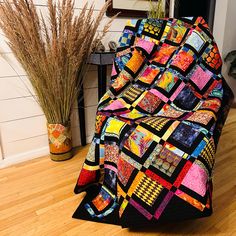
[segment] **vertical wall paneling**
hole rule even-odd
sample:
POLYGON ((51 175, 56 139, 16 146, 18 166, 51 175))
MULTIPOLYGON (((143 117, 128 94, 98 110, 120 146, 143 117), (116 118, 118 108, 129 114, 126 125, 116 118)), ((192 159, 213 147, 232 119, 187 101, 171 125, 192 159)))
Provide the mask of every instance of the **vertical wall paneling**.
MULTIPOLYGON (((16 59, 5 41, 6 39, 0 30, 0 110, 1 108, 0 117, 1 146, 0 153, 0 167, 8 165, 48 154, 46 119, 41 109, 33 97, 35 94, 25 72, 16 59)), ((96 66, 90 66, 89 70, 85 78, 84 86, 85 106, 86 127, 87 135, 86 139, 89 144, 93 136, 97 102, 97 75, 96 66)), ((113 40, 118 41, 121 32, 127 20, 124 18, 117 18, 113 23, 103 42, 107 50, 108 48, 108 41, 113 40)), ((80 146, 80 141, 79 121, 78 114, 77 105, 75 104, 71 118, 72 122, 72 126, 73 146, 80 146)), ((37 10, 42 12, 44 15, 48 13, 46 8, 47 0, 34 0, 37 10)), ((98 14, 105 0, 89 0, 90 5, 93 1, 95 5, 94 17, 98 14)), ((75 13, 78 13, 83 5, 85 4, 86 0, 75 1, 75 13)), ((101 31, 105 23, 109 19, 105 16, 98 30, 101 31)), ((111 72, 111 66, 108 69, 108 78, 111 72)))

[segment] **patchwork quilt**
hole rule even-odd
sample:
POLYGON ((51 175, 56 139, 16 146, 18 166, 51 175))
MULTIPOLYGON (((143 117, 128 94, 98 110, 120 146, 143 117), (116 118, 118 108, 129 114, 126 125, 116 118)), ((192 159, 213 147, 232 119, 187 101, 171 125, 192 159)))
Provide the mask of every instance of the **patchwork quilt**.
POLYGON ((72 217, 81 219, 118 224, 124 227, 129 227, 168 221, 175 221, 210 216, 212 212, 212 172, 215 161, 214 157, 221 131, 233 99, 233 94, 221 74, 222 61, 215 41, 204 19, 200 17, 189 17, 178 19, 149 19, 129 20, 119 40, 119 44, 113 64, 110 88, 101 99, 98 106, 96 116, 95 133, 74 190, 76 194, 85 191, 86 195, 72 217))

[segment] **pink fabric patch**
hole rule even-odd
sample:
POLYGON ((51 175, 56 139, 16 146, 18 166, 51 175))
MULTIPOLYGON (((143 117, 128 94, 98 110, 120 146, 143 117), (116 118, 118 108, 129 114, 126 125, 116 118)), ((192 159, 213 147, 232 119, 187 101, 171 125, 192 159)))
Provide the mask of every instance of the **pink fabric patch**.
POLYGON ((113 76, 117 74, 114 64, 113 63, 112 68, 111 76, 113 76))
POLYGON ((163 200, 157 209, 154 215, 155 218, 157 219, 161 218, 160 217, 167 205, 170 201, 172 198, 174 194, 173 192, 169 191, 168 193, 163 200))
POLYGON ((102 110, 115 110, 119 109, 124 108, 124 107, 123 103, 119 100, 118 99, 116 100, 109 105, 105 108, 102 110))
POLYGON ((151 53, 152 50, 154 46, 154 43, 143 39, 139 38, 137 44, 135 46, 142 48, 148 52, 146 53, 151 53))
POLYGON ((204 196, 205 195, 207 186, 206 185, 208 177, 208 176, 205 170, 198 165, 193 163, 191 167, 188 172, 184 178, 182 182, 182 186, 183 185, 202 196, 204 196))
POLYGON ((155 95, 165 102, 168 102, 168 98, 161 93, 157 90, 156 89, 152 89, 148 91, 152 93, 155 95))
POLYGON ((181 83, 177 89, 175 91, 170 98, 170 101, 173 101, 185 86, 185 84, 186 83, 182 82, 181 83))
POLYGON ((143 207, 131 198, 129 202, 132 206, 133 206, 140 212, 149 220, 153 219, 152 218, 152 214, 150 213, 143 207))
POLYGON ((153 69, 151 67, 147 67, 143 73, 142 75, 143 77, 147 76, 151 73, 153 69))
POLYGON ((191 78, 192 81, 201 89, 203 88, 210 79, 212 75, 213 74, 209 71, 204 71, 199 65, 198 67, 193 74, 191 78))
POLYGON ((117 168, 115 168, 115 167, 111 165, 105 164, 104 167, 113 171, 116 173, 117 173, 117 168))

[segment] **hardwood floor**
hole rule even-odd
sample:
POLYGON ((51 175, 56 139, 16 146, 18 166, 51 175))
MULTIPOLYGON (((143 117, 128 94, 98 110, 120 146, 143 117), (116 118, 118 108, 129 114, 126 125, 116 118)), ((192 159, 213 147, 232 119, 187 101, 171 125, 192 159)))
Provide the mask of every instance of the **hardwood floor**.
POLYGON ((229 116, 221 137, 216 156, 216 163, 214 173, 214 195, 213 193, 214 212, 211 217, 188 221, 177 224, 167 224, 157 227, 138 229, 123 229, 119 226, 95 223, 86 221, 72 219, 71 216, 85 194, 75 195, 73 189, 89 145, 80 149, 74 158, 65 162, 53 162, 47 157, 39 158, 19 164, 0 170, 0 235, 11 235, 18 236, 33 235, 40 236, 45 235, 49 236, 54 235, 67 235, 86 236, 91 235, 96 236, 151 235, 236 235, 236 109, 232 109, 229 116))

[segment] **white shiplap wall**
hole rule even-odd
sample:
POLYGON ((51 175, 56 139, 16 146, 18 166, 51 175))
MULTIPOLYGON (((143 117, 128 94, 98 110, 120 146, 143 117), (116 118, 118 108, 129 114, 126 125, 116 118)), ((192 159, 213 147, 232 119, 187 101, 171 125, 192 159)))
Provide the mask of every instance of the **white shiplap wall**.
MULTIPOLYGON (((0 119, 0 139, 1 143, 0 158, 0 167, 1 167, 36 157, 48 154, 48 149, 46 123, 45 117, 41 109, 33 98, 31 93, 33 92, 25 72, 21 67, 5 42, 5 39, 1 32, 0 39, 0 119)), ((88 72, 84 86, 85 100, 85 112, 86 122, 87 142, 90 142, 93 134, 96 108, 97 104, 97 74, 95 66, 91 66, 90 71, 88 72)), ((118 18, 113 23, 104 41, 106 48, 108 40, 113 40, 117 41, 124 26, 127 20, 128 19, 118 18)), ((73 144, 75 146, 80 145, 80 137, 79 124, 77 112, 77 107, 75 106, 72 116, 73 144)), ((34 2, 38 9, 45 13, 46 11, 46 0, 35 0, 34 2)), ((95 14, 98 14, 99 9, 101 8, 105 0, 95 0, 95 14)), ((78 12, 86 1, 82 0, 76 0, 75 2, 76 12, 78 12)), ((108 77, 110 73, 111 68, 108 68, 108 77)), ((107 19, 104 17, 104 23, 107 19)))

